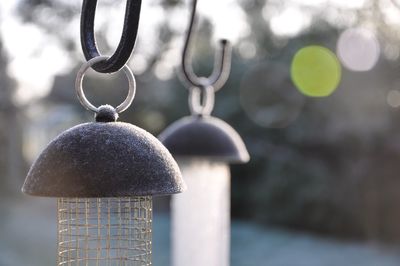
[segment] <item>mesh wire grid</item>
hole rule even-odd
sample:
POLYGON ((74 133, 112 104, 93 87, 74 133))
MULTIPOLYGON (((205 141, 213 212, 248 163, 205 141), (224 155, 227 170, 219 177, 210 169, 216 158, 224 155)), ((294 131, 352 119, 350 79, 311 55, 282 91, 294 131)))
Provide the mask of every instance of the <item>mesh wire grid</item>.
POLYGON ((152 239, 152 197, 135 197, 131 198, 62 198, 58 199, 58 266, 143 266, 152 265, 151 261, 152 239))

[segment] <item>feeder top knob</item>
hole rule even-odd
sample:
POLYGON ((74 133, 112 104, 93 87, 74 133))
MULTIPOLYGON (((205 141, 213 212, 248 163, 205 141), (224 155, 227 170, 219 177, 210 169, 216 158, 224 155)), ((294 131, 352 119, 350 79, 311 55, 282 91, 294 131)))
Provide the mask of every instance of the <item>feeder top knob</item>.
POLYGON ((103 105, 99 107, 98 110, 95 115, 96 122, 101 122, 105 123, 110 122, 115 122, 118 120, 119 116, 115 108, 109 105, 103 105))

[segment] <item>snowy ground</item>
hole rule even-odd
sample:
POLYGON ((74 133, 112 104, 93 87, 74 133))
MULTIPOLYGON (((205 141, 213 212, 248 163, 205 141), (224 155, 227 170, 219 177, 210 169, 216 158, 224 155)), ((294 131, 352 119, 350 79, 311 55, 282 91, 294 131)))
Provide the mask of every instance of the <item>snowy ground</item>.
MULTIPOLYGON (((249 223, 239 222, 233 222, 232 233, 232 266, 400 266, 400 249, 367 244, 344 242, 313 236, 308 234, 296 233, 274 229, 267 229, 255 226, 249 223)), ((1 202, 0 209, 2 214, 0 218, 0 266, 46 266, 55 265, 55 258, 56 250, 55 246, 56 236, 55 232, 56 228, 55 205, 53 200, 48 200, 25 198, 14 203, 13 208, 6 208, 10 203, 1 202)), ((169 266, 169 218, 165 215, 154 215, 154 256, 153 260, 155 266, 169 266)))

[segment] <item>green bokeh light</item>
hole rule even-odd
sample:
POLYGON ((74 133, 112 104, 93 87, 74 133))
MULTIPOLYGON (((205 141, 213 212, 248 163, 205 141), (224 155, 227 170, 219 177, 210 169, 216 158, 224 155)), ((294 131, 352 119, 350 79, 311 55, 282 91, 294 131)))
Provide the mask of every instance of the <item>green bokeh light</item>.
POLYGON ((307 96, 314 97, 325 97, 331 95, 337 88, 341 80, 341 66, 335 54, 325 47, 319 46, 308 46, 299 50, 294 56, 291 67, 291 76, 294 83, 300 92, 307 96))

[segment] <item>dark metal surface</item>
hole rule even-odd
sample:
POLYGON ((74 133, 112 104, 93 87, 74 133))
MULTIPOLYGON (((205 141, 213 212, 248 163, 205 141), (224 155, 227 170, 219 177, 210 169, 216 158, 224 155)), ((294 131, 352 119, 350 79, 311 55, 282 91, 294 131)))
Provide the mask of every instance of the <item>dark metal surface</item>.
POLYGON ((220 51, 216 54, 215 59, 214 68, 213 72, 210 77, 199 77, 195 74, 192 66, 191 45, 193 41, 194 29, 197 20, 196 18, 197 0, 193 0, 192 5, 191 15, 184 46, 182 58, 182 70, 184 82, 187 82, 189 85, 200 88, 211 86, 217 91, 224 85, 229 77, 231 66, 231 48, 230 43, 226 40, 220 40, 220 51))
POLYGON ((118 120, 119 116, 115 108, 109 105, 103 105, 98 108, 98 111, 99 112, 95 113, 95 118, 96 122, 101 122, 106 123, 111 122, 115 122, 118 120))
MULTIPOLYGON (((129 59, 133 51, 136 42, 141 8, 141 0, 127 0, 125 19, 120 42, 114 54, 109 59, 91 66, 93 69, 101 73, 112 73, 117 71, 125 65, 129 59)), ((94 23, 96 11, 97 0, 83 0, 81 19, 81 43, 84 55, 87 60, 100 56, 96 43, 94 28, 94 23)))
POLYGON ((193 116, 183 118, 174 123, 163 132, 159 137, 162 142, 172 154, 175 158, 182 157, 194 157, 207 158, 214 161, 221 161, 231 163, 243 163, 248 162, 250 158, 244 143, 238 133, 229 125, 223 121, 217 118, 206 116, 193 116))
POLYGON ((27 178, 21 190, 29 195, 52 197, 120 197, 143 196, 172 194, 182 192, 185 188, 180 171, 174 159, 165 147, 153 136, 144 130, 130 124, 117 122, 108 123, 89 123, 79 125, 63 133, 50 143, 35 162, 28 173, 27 178))

